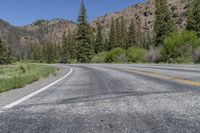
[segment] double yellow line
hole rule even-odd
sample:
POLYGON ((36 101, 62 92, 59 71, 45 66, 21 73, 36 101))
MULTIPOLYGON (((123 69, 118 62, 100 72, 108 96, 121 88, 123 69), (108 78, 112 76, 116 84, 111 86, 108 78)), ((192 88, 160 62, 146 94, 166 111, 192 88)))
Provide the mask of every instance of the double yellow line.
POLYGON ((178 83, 181 83, 187 85, 195 86, 200 87, 200 82, 196 81, 188 80, 189 79, 184 79, 180 77, 174 77, 166 74, 162 74, 153 72, 138 70, 134 69, 130 69, 126 70, 118 68, 111 68, 113 69, 122 71, 126 72, 131 73, 142 75, 155 78, 159 79, 168 80, 174 81, 178 83))

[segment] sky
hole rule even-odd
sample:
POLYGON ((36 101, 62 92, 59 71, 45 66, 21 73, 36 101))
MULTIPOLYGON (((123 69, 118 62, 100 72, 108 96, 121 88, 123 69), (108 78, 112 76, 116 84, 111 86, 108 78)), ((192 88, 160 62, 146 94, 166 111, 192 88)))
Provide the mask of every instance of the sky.
MULTIPOLYGON (((0 8, 0 18, 6 21, 7 21, 13 25, 18 26, 28 25, 37 20, 43 19, 48 20, 52 19, 59 18, 75 21, 75 23, 79 14, 81 0, 0 0, 1 1, 0 8)), ((146 0, 85 0, 85 4, 87 9, 88 19, 90 21, 100 16, 117 11, 119 11, 130 6, 135 4, 138 3, 144 2, 146 0)))

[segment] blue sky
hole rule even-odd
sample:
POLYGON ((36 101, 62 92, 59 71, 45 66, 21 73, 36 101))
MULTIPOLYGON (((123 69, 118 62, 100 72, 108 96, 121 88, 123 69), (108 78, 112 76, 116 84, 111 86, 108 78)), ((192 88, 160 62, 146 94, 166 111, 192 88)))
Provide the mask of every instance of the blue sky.
MULTIPOLYGON (((1 18, 16 26, 20 26, 29 24, 36 20, 41 19, 48 19, 61 18, 76 21, 79 13, 80 3, 81 0, 1 0, 0 9, 0 18, 1 18)), ((141 2, 145 1, 143 0, 85 0, 86 8, 87 8, 88 18, 90 20, 92 20, 99 16, 116 11, 119 11, 131 5, 141 2)))

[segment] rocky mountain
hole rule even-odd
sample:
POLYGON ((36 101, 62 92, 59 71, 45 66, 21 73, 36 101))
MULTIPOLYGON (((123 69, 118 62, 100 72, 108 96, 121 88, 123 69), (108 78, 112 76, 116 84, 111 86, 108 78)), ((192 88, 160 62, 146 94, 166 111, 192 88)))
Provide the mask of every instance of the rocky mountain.
MULTIPOLYGON (((108 33, 110 25, 112 19, 114 19, 114 20, 120 17, 124 17, 124 18, 128 27, 129 23, 130 24, 132 19, 136 22, 137 26, 137 27, 141 32, 145 32, 149 31, 152 32, 153 30, 155 19, 155 0, 149 0, 144 3, 140 3, 129 7, 121 11, 109 14, 99 17, 90 23, 94 26, 92 27, 96 27, 96 24, 97 22, 102 24, 104 28, 106 33, 108 33)), ((169 6, 173 14, 172 18, 173 17, 176 24, 179 29, 184 29, 186 25, 186 18, 187 12, 186 14, 187 8, 188 8, 191 1, 192 0, 168 0, 169 6)))
POLYGON ((28 46, 44 42, 48 42, 57 43, 57 44, 62 43, 62 39, 64 34, 68 35, 67 34, 69 30, 73 31, 76 27, 76 25, 74 22, 66 20, 61 19, 47 20, 39 20, 30 25, 19 27, 14 26, 5 21, 1 19, 0 20, 0 37, 4 40, 9 44, 10 44, 12 48, 15 55, 22 55, 23 52, 23 56, 27 57, 28 51, 27 53, 28 47, 26 46, 28 46))
POLYGON ((12 42, 24 44, 31 44, 41 42, 47 42, 60 43, 62 39, 63 34, 65 33, 67 34, 69 29, 70 30, 72 31, 76 28, 76 24, 74 22, 66 20, 60 19, 56 19, 52 20, 39 20, 30 25, 20 27, 16 27, 11 25, 7 22, 3 20, 0 20, 0 36, 7 40, 9 41, 7 42, 12 42))
POLYGON ((22 29, 26 29, 28 32, 32 32, 37 39, 41 42, 47 42, 60 43, 62 42, 63 34, 66 34, 67 36, 68 31, 74 31, 76 28, 76 24, 74 22, 62 19, 55 19, 53 20, 48 21, 46 20, 39 20, 30 25, 22 27, 24 28, 22 29))
MULTIPOLYGON (((40 42, 46 42, 61 43, 62 41, 63 34, 65 33, 67 34, 69 30, 74 31, 76 28, 76 23, 75 23, 71 21, 60 19, 55 19, 53 20, 39 20, 30 25, 28 25, 20 27, 13 26, 9 24, 9 23, 2 20, 0 20, 0 36, 4 39, 15 48, 21 47, 25 47, 26 45, 39 43, 40 42)), ((90 22, 93 27, 94 27, 94 32, 96 28, 96 23, 98 22, 102 24, 105 30, 105 34, 109 32, 110 23, 112 18, 115 19, 123 16, 126 22, 127 28, 133 18, 137 24, 137 28, 142 32, 152 32, 153 30, 154 23, 155 19, 155 8, 154 4, 155 0, 149 0, 144 3, 140 3, 129 7, 121 11, 109 14, 99 17, 91 22, 90 22)), ((181 29, 185 28, 186 22, 186 11, 189 5, 190 0, 168 0, 170 9, 173 13, 173 17, 176 23, 177 27, 181 29)))

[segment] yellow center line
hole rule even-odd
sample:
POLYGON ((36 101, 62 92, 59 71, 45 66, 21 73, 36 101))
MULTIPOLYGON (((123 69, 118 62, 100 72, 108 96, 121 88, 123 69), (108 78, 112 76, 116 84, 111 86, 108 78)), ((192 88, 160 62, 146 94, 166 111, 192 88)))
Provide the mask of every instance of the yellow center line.
POLYGON ((175 81, 175 82, 184 84, 193 86, 197 86, 200 87, 200 82, 196 81, 194 81, 186 79, 179 77, 175 77, 165 74, 158 73, 146 71, 139 70, 133 69, 126 70, 118 68, 111 68, 114 69, 126 72, 133 73, 146 76, 155 78, 160 79, 175 81))

